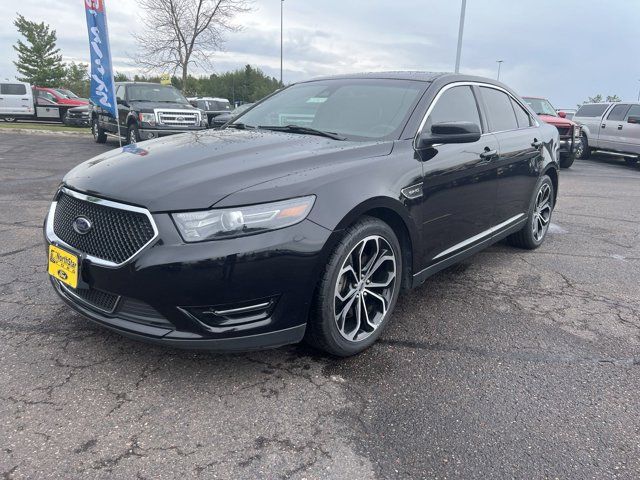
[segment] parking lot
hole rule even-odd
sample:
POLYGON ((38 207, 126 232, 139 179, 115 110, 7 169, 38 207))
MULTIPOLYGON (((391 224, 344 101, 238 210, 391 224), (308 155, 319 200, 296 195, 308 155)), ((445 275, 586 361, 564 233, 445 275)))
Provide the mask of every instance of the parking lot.
POLYGON ((392 323, 378 343, 361 355, 343 360, 323 356, 301 345, 245 354, 221 355, 167 349, 130 341, 88 322, 58 301, 47 280, 41 225, 53 193, 65 172, 81 161, 117 146, 113 141, 97 146, 90 137, 0 133, 0 472, 4 478, 268 478, 316 479, 423 478, 639 478, 640 470, 640 170, 611 157, 577 161, 572 168, 561 172, 559 200, 547 242, 537 251, 516 250, 502 243, 429 279, 423 286, 401 297, 392 323))

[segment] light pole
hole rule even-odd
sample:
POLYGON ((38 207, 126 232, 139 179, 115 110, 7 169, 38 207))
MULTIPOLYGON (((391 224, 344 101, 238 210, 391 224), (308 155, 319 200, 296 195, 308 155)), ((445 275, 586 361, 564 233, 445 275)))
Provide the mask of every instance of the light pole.
POLYGON ((497 60, 496 62, 498 63, 498 67, 497 80, 501 79, 500 78, 501 65, 503 62, 503 60, 497 60))
POLYGON ((281 0, 281 38, 280 65, 280 83, 282 87, 283 85, 283 8, 284 0, 281 0))
POLYGON ((463 34, 465 18, 466 6, 466 0, 462 0, 460 18, 459 25, 459 29, 457 49, 456 59, 455 66, 455 73, 459 73, 460 61, 462 45, 463 34))
MULTIPOLYGON (((639 86, 638 97, 637 101, 640 102, 640 88, 639 86)), ((640 82, 640 79, 637 80, 640 82)))

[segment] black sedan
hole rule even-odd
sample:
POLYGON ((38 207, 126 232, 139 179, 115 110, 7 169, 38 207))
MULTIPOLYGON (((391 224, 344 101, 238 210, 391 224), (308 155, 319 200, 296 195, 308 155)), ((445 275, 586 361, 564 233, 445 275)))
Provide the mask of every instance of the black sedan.
POLYGON ((130 337, 180 347, 219 350, 243 350, 270 347, 306 340, 316 347, 339 356, 352 355, 372 345, 390 320, 400 291, 421 284, 428 276, 504 238, 517 247, 535 249, 545 240, 558 190, 558 131, 540 121, 511 89, 493 80, 452 74, 391 73, 331 77, 295 84, 262 101, 222 130, 194 132, 135 144, 100 155, 76 167, 64 177, 45 222, 49 273, 54 289, 69 306, 99 324, 130 337))

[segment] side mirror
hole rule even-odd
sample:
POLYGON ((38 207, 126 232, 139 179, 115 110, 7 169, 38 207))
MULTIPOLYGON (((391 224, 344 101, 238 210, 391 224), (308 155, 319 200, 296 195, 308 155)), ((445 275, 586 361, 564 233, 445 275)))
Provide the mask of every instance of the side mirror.
POLYGON ((640 116, 629 116, 627 120, 628 123, 635 124, 640 124, 640 116))
POLYGON ((423 132, 418 139, 418 149, 425 149, 437 144, 451 144, 472 143, 478 141, 481 136, 480 126, 472 122, 460 121, 458 122, 445 122, 433 124, 431 128, 431 132, 423 132))
POLYGON ((564 111, 560 111, 558 112, 557 112, 559 117, 564 118, 566 118, 566 113, 564 111))
POLYGON ((128 103, 126 101, 119 97, 116 97, 116 103, 119 105, 128 106, 128 103))

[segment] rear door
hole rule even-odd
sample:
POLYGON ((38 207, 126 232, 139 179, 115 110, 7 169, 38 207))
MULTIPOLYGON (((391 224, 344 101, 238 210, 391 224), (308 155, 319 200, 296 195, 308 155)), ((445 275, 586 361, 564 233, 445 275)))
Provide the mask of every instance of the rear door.
POLYGON ((631 153, 640 155, 640 123, 638 120, 640 117, 640 105, 631 105, 620 128, 622 149, 626 153, 631 153))
MULTIPOLYGON (((461 253, 489 238, 493 219, 496 191, 496 169, 491 159, 498 153, 498 144, 493 134, 485 133, 476 143, 436 145, 420 153, 423 164, 423 195, 422 212, 424 247, 424 255, 433 265, 461 253)), ((429 108, 430 112, 422 128, 423 132, 428 131, 434 123, 454 121, 468 121, 483 126, 476 95, 470 85, 444 86, 429 108)))
POLYGON ((622 151, 622 147, 621 143, 623 134, 622 130, 624 122, 631 105, 627 104, 617 104, 608 113, 603 120, 600 126, 600 131, 598 143, 598 147, 604 149, 616 151, 622 151))
POLYGON ((33 97, 27 85, 23 83, 0 83, 0 115, 31 115, 33 112, 33 97))
POLYGON ((502 89, 489 86, 480 86, 479 89, 486 113, 490 131, 494 134, 498 142, 500 155, 494 162, 497 172, 497 193, 494 224, 497 229, 505 228, 522 220, 526 215, 532 193, 538 178, 538 162, 542 160, 542 143, 536 123, 519 101, 502 89))

